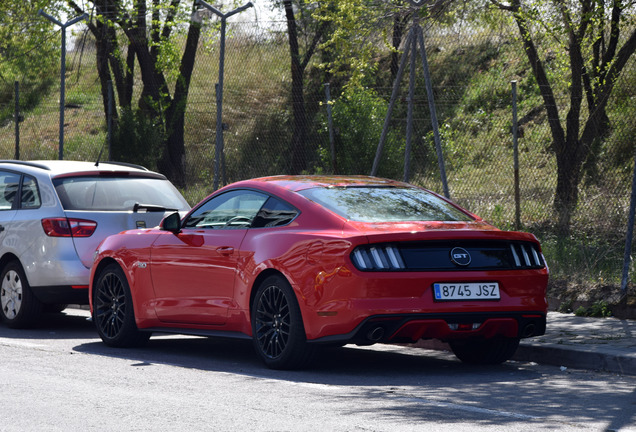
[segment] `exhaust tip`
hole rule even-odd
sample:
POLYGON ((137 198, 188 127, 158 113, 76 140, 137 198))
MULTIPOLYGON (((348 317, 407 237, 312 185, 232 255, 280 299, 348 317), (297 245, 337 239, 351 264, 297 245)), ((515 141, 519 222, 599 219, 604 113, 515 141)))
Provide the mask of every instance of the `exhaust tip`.
POLYGON ((525 326, 523 332, 523 337, 530 337, 534 335, 536 330, 536 328, 535 324, 532 324, 532 323, 525 326))
POLYGON ((370 330, 367 334, 367 338, 371 341, 376 342, 380 340, 384 335, 385 331, 383 327, 379 326, 370 330))

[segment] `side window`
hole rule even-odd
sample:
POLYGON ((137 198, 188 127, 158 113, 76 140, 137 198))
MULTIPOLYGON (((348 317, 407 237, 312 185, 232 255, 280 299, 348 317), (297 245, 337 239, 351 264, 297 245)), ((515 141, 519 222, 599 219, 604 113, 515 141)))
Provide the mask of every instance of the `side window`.
POLYGON ((32 177, 28 176, 24 176, 21 191, 21 209, 27 209, 40 208, 41 202, 36 180, 32 177))
POLYGON ((257 214, 252 223, 252 227, 255 228, 272 227, 285 225, 289 223, 297 216, 298 212, 296 209, 289 204, 274 197, 270 197, 257 214))
POLYGON ((20 179, 20 175, 15 173, 0 171, 0 210, 11 210, 17 195, 20 179))
POLYGON ((191 214, 184 224, 184 228, 223 229, 234 229, 251 227, 252 222, 263 205, 268 198, 267 195, 253 191, 245 190, 238 190, 225 193, 219 196, 214 197, 204 204, 191 214))

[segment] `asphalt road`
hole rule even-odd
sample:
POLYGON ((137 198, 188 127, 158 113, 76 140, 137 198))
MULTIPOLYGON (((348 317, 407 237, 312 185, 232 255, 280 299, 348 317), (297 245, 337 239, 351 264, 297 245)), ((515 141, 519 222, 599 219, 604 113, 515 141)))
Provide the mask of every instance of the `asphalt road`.
POLYGON ((324 351, 309 370, 292 372, 267 370, 256 358, 249 342, 177 336, 157 336, 144 349, 114 349, 104 346, 96 335, 85 311, 67 310, 66 315, 50 316, 38 330, 11 330, 0 324, 0 431, 173 431, 177 430, 210 431, 518 431, 559 430, 636 431, 636 377, 614 375, 511 361, 498 367, 470 367, 459 362, 449 353, 395 346, 351 347, 324 351))

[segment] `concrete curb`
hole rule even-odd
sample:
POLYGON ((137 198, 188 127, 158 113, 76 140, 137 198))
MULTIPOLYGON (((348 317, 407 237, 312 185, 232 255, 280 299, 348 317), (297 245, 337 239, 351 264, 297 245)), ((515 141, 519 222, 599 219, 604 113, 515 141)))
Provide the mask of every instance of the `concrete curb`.
POLYGON ((535 362, 536 363, 590 370, 600 370, 613 373, 632 375, 636 375, 636 354, 629 355, 617 350, 614 352, 610 349, 600 351, 598 350, 581 350, 576 347, 553 344, 525 344, 522 342, 517 351, 513 357, 514 360, 535 362))
MULTIPOLYGON (((619 374, 636 375, 636 353, 627 354, 620 350, 613 350, 609 347, 599 351, 596 346, 590 346, 587 350, 582 350, 575 346, 543 343, 529 343, 522 341, 520 345, 512 359, 514 360, 579 369, 592 370, 599 370, 619 374)), ((450 351, 448 344, 437 340, 421 340, 409 346, 419 348, 446 351, 450 351)))

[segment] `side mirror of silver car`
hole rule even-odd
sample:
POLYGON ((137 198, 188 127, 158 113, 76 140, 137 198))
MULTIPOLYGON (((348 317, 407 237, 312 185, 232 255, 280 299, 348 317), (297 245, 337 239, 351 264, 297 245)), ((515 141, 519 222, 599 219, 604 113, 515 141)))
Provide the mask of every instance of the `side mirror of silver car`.
POLYGON ((160 225, 160 229, 171 232, 177 235, 181 230, 181 220, 180 216, 178 212, 174 212, 165 217, 162 221, 160 225))

